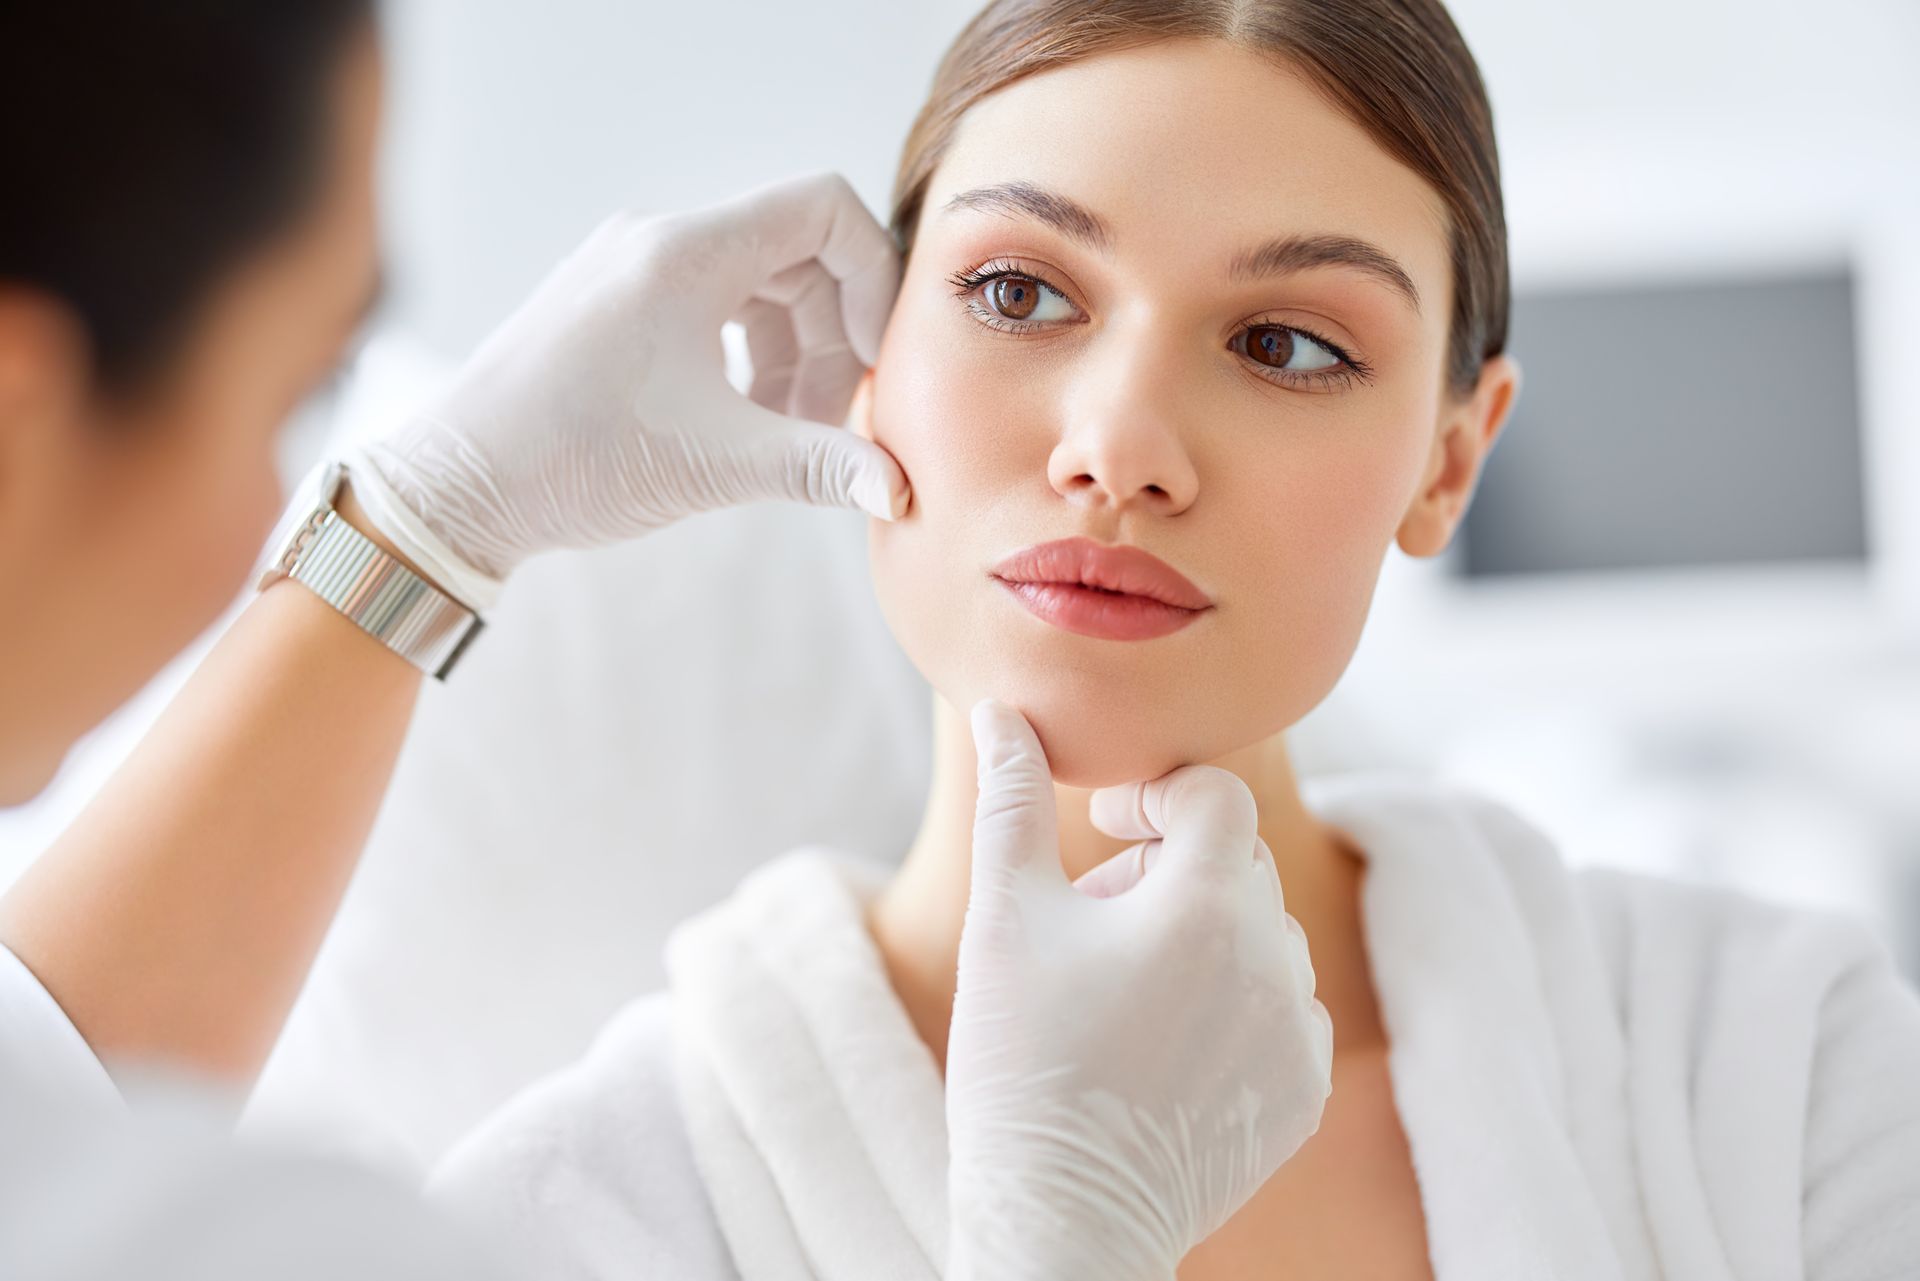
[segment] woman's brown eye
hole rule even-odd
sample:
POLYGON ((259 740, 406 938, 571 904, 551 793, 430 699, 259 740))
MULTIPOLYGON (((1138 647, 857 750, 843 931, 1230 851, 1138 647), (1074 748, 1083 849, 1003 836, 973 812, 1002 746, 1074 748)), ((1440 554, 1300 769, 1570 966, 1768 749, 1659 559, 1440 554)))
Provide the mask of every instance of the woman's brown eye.
POLYGON ((1295 335, 1288 329, 1270 326, 1261 326, 1247 330, 1246 347, 1247 353, 1257 362, 1277 368, 1284 367, 1292 361, 1295 353, 1295 335))
POLYGON ((1008 319, 1023 320, 1032 315, 1040 300, 1040 285, 1030 278, 1007 274, 989 283, 987 294, 988 302, 994 311, 1008 319))

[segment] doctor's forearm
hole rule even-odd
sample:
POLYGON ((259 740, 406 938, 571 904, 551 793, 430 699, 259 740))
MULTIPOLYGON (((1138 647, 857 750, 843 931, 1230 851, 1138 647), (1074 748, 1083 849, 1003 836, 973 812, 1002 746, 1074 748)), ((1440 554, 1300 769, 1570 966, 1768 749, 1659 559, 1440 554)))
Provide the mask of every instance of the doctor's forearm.
POLYGON ((262 593, 231 626, 131 756, 72 825, 0 901, 0 936, 58 1001, 97 1055, 107 1062, 157 1059, 249 1085, 273 1044, 343 894, 395 766, 421 680, 418 671, 297 584, 284 580, 262 593))

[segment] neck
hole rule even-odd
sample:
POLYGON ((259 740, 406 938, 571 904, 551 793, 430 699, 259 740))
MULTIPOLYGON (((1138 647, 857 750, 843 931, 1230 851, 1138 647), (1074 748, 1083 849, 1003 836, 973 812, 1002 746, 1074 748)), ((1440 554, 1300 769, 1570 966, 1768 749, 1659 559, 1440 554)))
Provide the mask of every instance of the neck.
MULTIPOLYGON (((977 793, 975 756, 967 717, 935 693, 933 773, 921 826, 897 874, 871 905, 868 921, 895 989, 920 1035, 943 1066, 951 1014, 959 940, 969 892, 972 830, 977 793)), ((1366 1045, 1380 1034, 1359 923, 1358 892, 1365 865, 1340 833, 1320 822, 1302 802, 1283 734, 1277 735, 1206 763, 1230 770, 1250 786, 1259 814, 1258 832, 1275 855, 1288 913, 1303 926, 1312 950, 1318 995, 1340 1029, 1342 1047, 1366 1045)), ((1073 879, 1131 844, 1098 831, 1089 821, 1091 790, 1055 784, 1061 867, 1073 879)))

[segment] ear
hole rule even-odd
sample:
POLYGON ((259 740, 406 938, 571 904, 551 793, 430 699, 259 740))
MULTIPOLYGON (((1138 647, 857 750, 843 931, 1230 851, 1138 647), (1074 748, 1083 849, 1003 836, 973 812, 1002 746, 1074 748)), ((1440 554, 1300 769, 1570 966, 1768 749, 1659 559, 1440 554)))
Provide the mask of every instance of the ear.
POLYGON ((1434 557, 1447 547, 1467 509, 1485 461, 1511 413, 1521 383, 1520 366, 1509 355, 1501 354, 1484 361, 1474 389, 1464 396, 1447 394, 1422 486, 1397 533, 1397 543, 1409 556, 1434 557))
POLYGON ((862 438, 873 441, 872 405, 874 373, 870 367, 862 376, 854 391, 848 413, 847 426, 862 438))
POLYGON ((90 350, 83 329, 69 307, 45 293, 0 282, 0 548, 30 546, 38 521, 36 511, 60 491, 53 482, 81 438, 78 428, 86 411, 91 373, 90 350))

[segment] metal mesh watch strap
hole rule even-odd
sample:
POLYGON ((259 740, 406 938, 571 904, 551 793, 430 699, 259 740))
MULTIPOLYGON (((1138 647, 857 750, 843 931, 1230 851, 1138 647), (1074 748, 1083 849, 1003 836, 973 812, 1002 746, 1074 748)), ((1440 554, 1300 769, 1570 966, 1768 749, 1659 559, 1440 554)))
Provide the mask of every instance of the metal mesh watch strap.
POLYGON ((299 581, 368 633, 430 675, 442 680, 484 624, 477 615, 393 558, 338 515, 330 506, 321 506, 290 540, 280 566, 287 576, 299 581))

